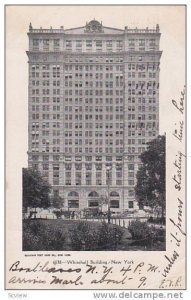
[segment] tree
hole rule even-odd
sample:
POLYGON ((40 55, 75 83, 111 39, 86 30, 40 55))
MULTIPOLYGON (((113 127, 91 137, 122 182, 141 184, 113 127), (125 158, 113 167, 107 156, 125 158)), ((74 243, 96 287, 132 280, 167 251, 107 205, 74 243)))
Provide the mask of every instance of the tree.
POLYGON ((166 145, 165 136, 157 136, 159 137, 148 143, 147 150, 140 155, 140 159, 142 164, 137 173, 137 183, 135 189, 136 196, 141 209, 144 205, 149 206, 154 209, 155 208, 160 207, 162 212, 162 217, 164 216, 165 208, 165 201, 166 183, 165 173, 166 169, 165 165, 166 161, 165 146, 166 145))
POLYGON ((57 195, 54 195, 51 199, 52 205, 54 208, 61 209, 62 208, 64 204, 64 200, 61 196, 57 195))
POLYGON ((50 200, 49 195, 51 187, 51 186, 42 176, 40 172, 34 169, 30 168, 23 168, 23 208, 27 210, 27 207, 35 208, 39 207, 46 208, 50 206, 50 200))
POLYGON ((102 195, 99 197, 98 204, 99 202, 99 207, 102 213, 103 206, 107 204, 108 206, 108 197, 106 195, 102 195))

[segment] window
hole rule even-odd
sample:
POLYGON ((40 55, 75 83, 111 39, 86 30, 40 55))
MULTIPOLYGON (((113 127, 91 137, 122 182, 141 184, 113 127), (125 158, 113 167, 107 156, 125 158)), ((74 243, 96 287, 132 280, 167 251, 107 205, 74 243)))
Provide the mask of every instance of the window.
POLYGON ((135 40, 133 39, 129 39, 129 45, 133 46, 135 44, 135 40))
POLYGON ((131 197, 133 197, 135 194, 134 190, 129 190, 128 192, 128 196, 131 197))
POLYGON ((149 50, 155 50, 156 44, 156 40, 154 39, 150 39, 149 42, 149 50))
POLYGON ((129 164, 128 166, 128 170, 134 170, 134 164, 129 164))
POLYGON ((119 208, 119 200, 111 200, 110 203, 110 207, 113 208, 119 208))
POLYGON ((96 43, 96 51, 101 51, 102 49, 102 41, 101 40, 97 40, 96 43))
POLYGON ((76 43, 76 51, 80 51, 81 53, 82 49, 82 40, 77 40, 76 43))
POLYGON ((79 200, 68 200, 68 208, 79 208, 79 200))
POLYGON ((44 39, 43 42, 43 50, 47 50, 45 51, 49 50, 49 39, 44 39))
POLYGON ((77 49, 78 47, 82 47, 82 40, 78 40, 77 39, 76 44, 77 49))
POLYGON ((86 172, 86 185, 91 185, 91 172, 86 172))
POLYGON ((96 156, 96 161, 101 161, 102 159, 102 157, 100 156, 96 156))
POLYGON ((128 172, 128 178, 132 179, 133 178, 134 180, 134 172, 132 171, 133 172, 128 172))
POLYGON ((58 39, 54 39, 54 49, 57 50, 59 49, 60 45, 60 40, 58 39))
POLYGON ((66 179, 65 184, 67 185, 71 185, 71 179, 67 178, 66 179))
POLYGON ((39 48, 39 39, 33 39, 33 49, 36 50, 34 49, 38 50, 39 48))
POLYGON ((43 155, 43 161, 49 161, 49 156, 47 155, 43 155))
POLYGON ((130 208, 134 208, 134 202, 133 201, 129 201, 128 204, 129 209, 130 208))
POLYGON ((39 156, 37 155, 32 155, 32 160, 34 161, 38 161, 39 160, 39 156))
MULTIPOLYGON (((53 155, 53 161, 59 161, 59 155, 53 155)), ((59 170, 59 165, 53 165, 53 169, 55 170, 59 170)))
POLYGON ((69 193, 68 196, 69 197, 78 197, 78 193, 75 191, 73 191, 69 193))
POLYGON ((134 185, 134 180, 128 180, 128 185, 134 185))
POLYGON ((99 206, 98 201, 93 200, 89 200, 88 202, 88 206, 91 207, 98 207, 99 206))
POLYGON ((76 172, 76 185, 81 185, 81 172, 76 172))
POLYGON ((107 42, 106 40, 106 50, 111 51, 112 49, 112 40, 108 40, 107 42))
POLYGON ((123 41, 120 41, 120 40, 116 42, 117 51, 121 51, 123 46, 123 41))
POLYGON ((72 41, 70 40, 66 40, 66 50, 71 50, 72 48, 72 41))
POLYGON ((86 156, 85 159, 87 161, 92 161, 92 157, 90 156, 86 156))
POLYGON ((100 164, 96 163, 95 168, 96 166, 96 170, 102 170, 102 164, 100 164))
POLYGON ((91 48, 92 46, 92 40, 86 40, 86 46, 87 48, 91 48))
POLYGON ((54 164, 53 167, 53 171, 59 171, 59 164, 54 164))
POLYGON ((92 164, 90 164, 86 163, 85 166, 86 170, 91 170, 92 168, 92 164))

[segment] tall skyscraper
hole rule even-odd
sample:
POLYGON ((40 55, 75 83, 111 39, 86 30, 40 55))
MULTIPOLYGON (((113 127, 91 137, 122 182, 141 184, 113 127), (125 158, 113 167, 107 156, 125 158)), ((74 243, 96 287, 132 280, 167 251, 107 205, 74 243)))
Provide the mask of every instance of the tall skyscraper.
POLYGON ((82 27, 66 29, 62 26, 58 29, 34 29, 30 23, 28 35, 29 39, 29 49, 27 53, 29 60, 29 83, 28 166, 39 169, 52 185, 52 194, 61 196, 64 201, 64 206, 76 211, 84 208, 95 209, 100 205, 100 201, 109 194, 111 210, 115 211, 134 210, 138 208, 135 196, 134 188, 136 183, 136 175, 140 162, 138 157, 146 148, 146 143, 158 136, 159 128, 159 77, 161 52, 159 48, 160 34, 159 25, 154 29, 131 29, 125 26, 124 30, 104 26, 96 20, 92 20, 82 27))

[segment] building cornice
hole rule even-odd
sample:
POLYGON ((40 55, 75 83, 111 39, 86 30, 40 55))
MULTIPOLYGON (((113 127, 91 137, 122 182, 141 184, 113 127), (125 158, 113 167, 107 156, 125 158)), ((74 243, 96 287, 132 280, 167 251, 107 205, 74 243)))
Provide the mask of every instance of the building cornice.
POLYGON ((161 58, 162 52, 163 51, 133 51, 107 52, 77 52, 59 51, 51 51, 47 52, 43 51, 26 51, 28 57, 30 57, 30 55, 45 55, 43 56, 50 55, 57 55, 74 56, 80 56, 84 57, 89 56, 124 56, 126 55, 131 56, 135 55, 138 56, 143 55, 141 56, 147 55, 151 56, 155 55, 159 55, 161 58))

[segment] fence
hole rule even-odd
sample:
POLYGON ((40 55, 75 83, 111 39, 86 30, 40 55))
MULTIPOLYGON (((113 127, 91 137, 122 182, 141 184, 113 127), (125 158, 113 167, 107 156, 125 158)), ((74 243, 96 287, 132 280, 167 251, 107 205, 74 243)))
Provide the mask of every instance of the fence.
MULTIPOLYGON (((138 220, 142 222, 147 222, 148 220, 148 218, 142 217, 132 217, 130 218, 123 219, 117 218, 111 218, 110 221, 111 224, 119 226, 124 228, 128 228, 132 221, 134 221, 138 220)), ((108 223, 108 219, 106 218, 88 218, 84 219, 80 219, 83 221, 104 222, 108 223)), ((153 226, 155 228, 165 228, 165 225, 160 224, 156 224, 154 223, 152 224, 148 224, 149 226, 153 226)))
MULTIPOLYGON (((128 228, 128 227, 132 221, 134 221, 138 220, 144 222, 145 222, 149 219, 148 218, 144 218, 140 217, 142 218, 131 218, 133 217, 124 219, 116 218, 111 218, 110 221, 111 224, 120 226, 121 227, 128 228)), ((89 219, 85 218, 87 219, 81 219, 81 220, 97 222, 103 222, 103 221, 107 223, 108 223, 108 219, 106 218, 93 218, 89 219)))

